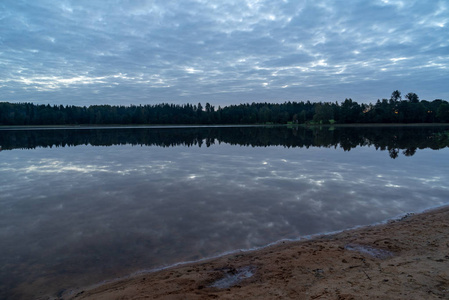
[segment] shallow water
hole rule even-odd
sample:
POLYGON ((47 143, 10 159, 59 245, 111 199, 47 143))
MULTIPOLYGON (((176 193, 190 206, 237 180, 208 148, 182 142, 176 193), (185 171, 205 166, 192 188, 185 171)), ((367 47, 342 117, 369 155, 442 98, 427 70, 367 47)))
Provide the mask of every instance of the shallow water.
POLYGON ((49 294, 57 295, 65 290, 138 271, 211 256, 232 250, 259 247, 281 239, 293 239, 303 236, 375 223, 402 214, 448 203, 449 155, 446 134, 448 128, 422 129, 339 129, 309 130, 283 127, 279 128, 141 129, 14 131, 0 131, 0 140, 3 150, 0 154, 0 236, 2 243, 0 250, 0 298, 23 299, 49 294))
POLYGON ((344 248, 351 251, 354 251, 369 255, 370 256, 378 258, 383 259, 390 257, 394 255, 395 254, 391 252, 383 249, 374 248, 369 246, 363 245, 352 244, 344 246, 346 247, 344 248))
POLYGON ((226 289, 231 287, 239 283, 243 280, 252 277, 254 274, 254 268, 247 266, 248 267, 243 267, 238 269, 234 269, 222 270, 223 276, 219 279, 213 282, 210 286, 211 287, 221 289, 226 289))

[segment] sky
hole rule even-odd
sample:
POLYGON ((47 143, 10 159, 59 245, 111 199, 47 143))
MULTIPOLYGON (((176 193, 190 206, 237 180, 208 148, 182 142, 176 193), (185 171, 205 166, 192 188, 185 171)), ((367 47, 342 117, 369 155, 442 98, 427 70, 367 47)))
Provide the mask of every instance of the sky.
POLYGON ((242 103, 300 101, 340 101, 350 98, 360 103, 374 103, 377 99, 388 98, 395 89, 403 93, 414 92, 423 100, 449 99, 449 0, 374 0, 370 1, 304 0, 222 0, 218 1, 196 0, 170 1, 148 0, 116 0, 112 1, 84 0, 2 0, 0 4, 0 101, 17 102, 33 102, 39 104, 88 105, 105 104, 118 105, 170 103, 179 104, 200 102, 223 106, 242 103))

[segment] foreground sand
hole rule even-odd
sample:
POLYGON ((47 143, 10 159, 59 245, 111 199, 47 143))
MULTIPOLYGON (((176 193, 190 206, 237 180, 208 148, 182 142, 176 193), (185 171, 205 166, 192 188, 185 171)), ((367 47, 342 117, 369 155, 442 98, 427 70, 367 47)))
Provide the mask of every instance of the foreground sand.
POLYGON ((297 242, 287 242, 250 252, 243 252, 197 263, 175 267, 168 269, 102 285, 88 290, 78 291, 76 295, 66 296, 66 299, 259 299, 449 299, 449 206, 417 215, 408 216, 384 225, 371 226, 297 242))

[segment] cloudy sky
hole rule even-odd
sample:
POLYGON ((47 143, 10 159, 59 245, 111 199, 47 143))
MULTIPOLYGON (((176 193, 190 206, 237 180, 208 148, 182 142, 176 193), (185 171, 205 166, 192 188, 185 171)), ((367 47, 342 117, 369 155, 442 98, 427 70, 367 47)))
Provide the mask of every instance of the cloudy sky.
POLYGON ((296 101, 343 101, 347 96, 359 102, 373 102, 380 98, 389 98, 393 90, 399 89, 402 93, 415 92, 423 99, 432 100, 439 98, 449 100, 449 2, 433 0, 312 1, 276 0, 185 0, 181 1, 131 0, 100 1, 94 0, 2 0, 0 4, 0 101, 82 105, 101 104, 196 103, 200 101, 220 105, 265 101, 273 102, 296 101))

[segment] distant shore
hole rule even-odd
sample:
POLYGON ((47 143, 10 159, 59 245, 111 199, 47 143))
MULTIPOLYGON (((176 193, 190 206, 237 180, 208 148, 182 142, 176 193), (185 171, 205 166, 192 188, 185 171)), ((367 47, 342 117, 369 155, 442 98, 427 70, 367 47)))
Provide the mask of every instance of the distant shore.
MULTIPOLYGON (((189 124, 183 125, 175 124, 171 125, 167 124, 131 124, 127 125, 123 124, 107 124, 103 125, 89 124, 83 124, 81 125, 0 125, 0 130, 30 130, 63 129, 112 129, 117 128, 124 129, 128 128, 132 129, 136 128, 149 129, 153 128, 157 129, 162 128, 196 128, 219 127, 246 127, 265 126, 269 127, 278 126, 287 126, 287 124, 266 125, 262 124, 255 124, 227 125, 195 125, 189 124)), ((445 125, 449 125, 449 124, 442 124, 445 125)))
POLYGON ((219 127, 295 127, 369 127, 426 127, 449 126, 449 123, 363 123, 341 124, 336 123, 337 124, 262 124, 213 124, 209 125, 201 124, 130 124, 108 124, 100 125, 96 124, 64 125, 0 125, 0 130, 26 130, 30 129, 34 130, 57 129, 102 129, 125 128, 196 128, 219 127))
POLYGON ((63 295, 63 299, 209 299, 217 298, 222 299, 434 299, 449 298, 449 206, 436 209, 385 223, 295 242, 285 242, 254 251, 236 253, 209 260, 175 267, 111 282, 88 289, 68 291, 63 295))

